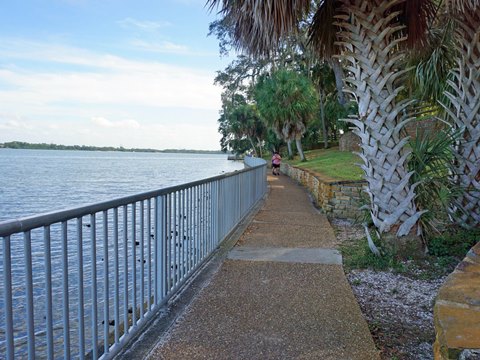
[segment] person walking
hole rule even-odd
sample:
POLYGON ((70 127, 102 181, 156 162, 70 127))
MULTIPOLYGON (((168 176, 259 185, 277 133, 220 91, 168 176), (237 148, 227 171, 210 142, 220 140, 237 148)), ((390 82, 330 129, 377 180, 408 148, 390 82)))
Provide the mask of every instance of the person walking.
POLYGON ((274 153, 272 157, 272 174, 275 175, 280 175, 280 171, 281 157, 277 151, 274 151, 274 153))

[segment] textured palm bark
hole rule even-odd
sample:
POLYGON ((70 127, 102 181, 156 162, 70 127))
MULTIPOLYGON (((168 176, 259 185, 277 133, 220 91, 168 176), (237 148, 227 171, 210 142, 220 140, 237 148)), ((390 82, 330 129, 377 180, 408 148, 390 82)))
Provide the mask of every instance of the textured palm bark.
POLYGON ((296 137, 298 138, 295 139, 297 150, 299 154, 301 161, 305 161, 305 158, 301 142, 301 138, 296 137))
POLYGON ((400 4, 402 0, 385 1, 381 0, 341 0, 343 15, 337 16, 337 25, 341 27, 339 44, 343 47, 344 60, 349 64, 348 69, 351 75, 347 80, 347 91, 351 92, 358 102, 358 116, 348 120, 355 125, 354 132, 362 139, 360 157, 364 160, 362 165, 368 185, 366 190, 371 200, 371 218, 382 238, 393 238, 400 243, 407 238, 418 240, 418 220, 423 212, 418 211, 414 203, 416 185, 410 184, 411 173, 406 170, 406 163, 409 152, 405 147, 409 139, 401 134, 407 119, 402 118, 403 111, 410 103, 406 100, 397 102, 397 96, 403 88, 397 85, 406 70, 402 66, 403 53, 398 45, 406 39, 400 35, 403 27, 394 22, 398 13, 393 10, 394 6, 400 4))
POLYGON ((457 61, 459 67, 453 71, 454 80, 449 82, 450 89, 445 93, 450 101, 450 106, 447 110, 456 127, 464 129, 463 138, 455 148, 456 158, 456 182, 466 191, 456 199, 452 208, 452 214, 458 223, 469 226, 480 226, 480 6, 466 5, 459 17, 458 26, 458 45, 459 57, 457 61))

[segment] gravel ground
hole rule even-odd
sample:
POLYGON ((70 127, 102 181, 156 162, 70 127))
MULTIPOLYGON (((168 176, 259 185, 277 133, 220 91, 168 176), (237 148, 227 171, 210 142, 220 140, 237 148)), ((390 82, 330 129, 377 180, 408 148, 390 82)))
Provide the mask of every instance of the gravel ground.
MULTIPOLYGON (((396 359, 428 360, 433 359, 432 347, 435 337, 433 322, 433 307, 434 299, 441 285, 445 280, 446 276, 425 280, 419 280, 417 276, 422 274, 417 272, 414 277, 407 276, 389 271, 353 270, 347 276, 357 300, 368 323, 376 345, 381 351, 381 358, 391 360, 396 359)), ((332 225, 336 232, 338 243, 363 238, 365 234, 363 228, 342 220, 333 220, 332 225)))

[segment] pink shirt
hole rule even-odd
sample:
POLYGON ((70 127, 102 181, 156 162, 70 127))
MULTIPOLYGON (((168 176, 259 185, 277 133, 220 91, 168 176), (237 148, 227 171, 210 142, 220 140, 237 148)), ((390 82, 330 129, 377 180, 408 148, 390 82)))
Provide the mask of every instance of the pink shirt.
POLYGON ((273 164, 278 165, 281 163, 281 156, 278 154, 274 154, 272 158, 272 162, 273 164))

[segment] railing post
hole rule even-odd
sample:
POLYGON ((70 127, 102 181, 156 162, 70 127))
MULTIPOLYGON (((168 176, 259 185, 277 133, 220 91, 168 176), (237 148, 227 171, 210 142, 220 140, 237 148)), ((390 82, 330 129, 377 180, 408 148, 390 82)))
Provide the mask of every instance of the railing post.
POLYGON ((166 271, 165 272, 166 265, 165 226, 165 196, 157 196, 155 199, 155 242, 154 246, 155 272, 155 283, 156 287, 155 291, 156 297, 154 301, 157 306, 163 299, 165 295, 166 277, 165 279, 166 271))
POLYGON ((214 205, 212 209, 214 229, 214 243, 215 247, 218 246, 220 238, 219 237, 219 209, 218 211, 219 205, 219 185, 220 181, 218 180, 213 183, 214 192, 213 197, 214 195, 214 205))
POLYGON ((11 250, 11 240, 10 236, 5 236, 7 237, 3 237, 3 254, 4 288, 5 317, 6 335, 6 360, 14 360, 14 342, 13 319, 12 287, 11 250))

